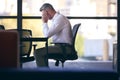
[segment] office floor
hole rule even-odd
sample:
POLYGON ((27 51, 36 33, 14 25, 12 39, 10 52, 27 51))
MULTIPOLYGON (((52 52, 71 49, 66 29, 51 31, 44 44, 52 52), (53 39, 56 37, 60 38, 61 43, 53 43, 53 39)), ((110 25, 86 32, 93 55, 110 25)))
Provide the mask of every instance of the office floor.
MULTIPOLYGON (((49 59, 49 68, 52 69, 69 69, 73 70, 71 69, 84 70, 111 70, 109 71, 113 70, 112 61, 96 61, 92 60, 78 59, 73 61, 69 60, 64 63, 64 68, 62 68, 61 62, 59 66, 55 66, 55 60, 49 59)), ((28 62, 23 64, 23 68, 28 68, 32 69, 37 68, 35 61, 31 61, 33 62, 28 62)))
MULTIPOLYGON (((79 59, 72 61, 70 60, 65 62, 64 67, 63 69, 61 63, 60 64, 57 68, 57 66, 55 66, 55 60, 49 59, 49 69, 52 70, 58 70, 56 69, 61 70, 71 70, 84 71, 82 72, 87 71, 94 71, 92 72, 97 71, 115 71, 113 68, 112 63, 113 65, 112 61, 101 61, 87 60, 79 58, 79 59)), ((37 67, 35 61, 31 61, 33 62, 28 62, 23 64, 23 68, 26 69, 26 68, 29 69, 36 69, 37 67)), ((40 69, 39 67, 38 69, 40 69)))

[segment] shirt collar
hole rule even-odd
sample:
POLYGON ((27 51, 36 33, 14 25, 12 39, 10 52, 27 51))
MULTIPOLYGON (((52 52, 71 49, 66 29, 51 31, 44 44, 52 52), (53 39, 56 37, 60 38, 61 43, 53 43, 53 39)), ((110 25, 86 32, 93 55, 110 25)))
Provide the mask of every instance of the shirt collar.
POLYGON ((59 13, 57 12, 56 12, 52 19, 53 22, 55 18, 56 18, 59 13))

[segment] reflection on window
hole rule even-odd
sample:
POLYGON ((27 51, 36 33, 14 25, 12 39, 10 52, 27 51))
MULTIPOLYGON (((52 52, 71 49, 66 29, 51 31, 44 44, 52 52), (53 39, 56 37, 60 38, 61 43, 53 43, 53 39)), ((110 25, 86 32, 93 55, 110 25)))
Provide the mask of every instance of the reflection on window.
MULTIPOLYGON (((77 19, 70 19, 71 24, 73 25, 77 23, 81 23, 83 25, 81 25, 77 36, 76 45, 76 49, 80 57, 94 57, 96 61, 97 60, 112 60, 113 48, 112 43, 117 40, 117 20, 113 19, 77 19)), ((25 16, 41 16, 41 11, 40 13, 39 9, 43 3, 47 2, 52 4, 55 8, 57 12, 58 11, 66 16, 81 17, 117 17, 117 0, 23 0, 22 5, 22 15, 25 16)), ((41 20, 37 19, 23 19, 23 28, 27 29, 31 29, 33 33, 33 36, 37 37, 39 36, 43 36, 42 30, 42 27, 41 20)))
MULTIPOLYGON (((101 20, 89 19, 90 20, 84 19, 85 20, 80 19, 76 20, 72 19, 70 21, 72 25, 72 26, 77 23, 81 23, 83 25, 81 25, 79 30, 78 33, 75 45, 76 45, 76 49, 78 53, 79 57, 96 57, 96 60, 108 60, 112 58, 113 51, 112 47, 113 47, 112 45, 113 41, 117 40, 117 22, 116 20, 112 20, 100 19, 101 20)), ((32 30, 33 36, 34 37, 39 37, 43 36, 41 21, 42 20, 36 19, 23 19, 23 27, 24 29, 28 29, 32 30)), ((40 47, 44 45, 42 44, 38 44, 40 45, 36 47, 40 47)))
POLYGON ((23 0, 23 4, 22 2, 23 6, 22 7, 23 11, 23 15, 27 14, 27 16, 40 16, 39 8, 40 8, 42 4, 46 2, 49 3, 50 3, 55 7, 56 11, 58 11, 63 14, 67 16, 117 16, 117 0, 23 0), (111 14, 113 15, 108 15, 111 14))
POLYGON ((1 4, 0 11, 0 16, 6 16, 17 15, 17 0, 0 0, 0 6, 1 4))
MULTIPOLYGON (((41 19, 24 19, 22 20, 23 26, 22 24, 23 28, 23 29, 27 29, 32 30, 32 37, 43 37, 42 27, 43 29, 42 24, 42 23, 41 19)), ((39 48, 45 46, 45 43, 43 42, 33 42, 33 44, 37 44, 37 48, 39 48)))
POLYGON ((9 29, 17 29, 17 19, 0 19, 0 24, 4 25, 6 30, 9 29))
POLYGON ((33 34, 34 37, 38 37, 43 36, 42 29, 42 23, 41 19, 24 19, 22 20, 23 26, 22 24, 23 28, 24 29, 28 29, 32 30, 33 34))
POLYGON ((78 19, 79 20, 71 20, 72 25, 74 25, 76 23, 81 23, 81 24, 77 38, 76 42, 77 44, 76 43, 76 48, 80 56, 84 58, 92 60, 96 60, 105 61, 112 60, 113 50, 113 41, 114 43, 117 39, 117 20, 114 20, 110 19, 112 20, 102 19, 98 20, 92 19, 88 19, 90 20, 86 19, 82 20, 78 19), (82 44, 84 45, 79 45, 82 44), (83 37, 80 37, 81 36, 83 37), (81 54, 82 53, 84 54, 81 54))
POLYGON ((103 19, 99 20, 91 19, 89 20, 85 19, 83 20, 71 20, 71 23, 74 24, 78 22, 78 23, 82 23, 81 30, 80 28, 82 35, 83 33, 84 37, 89 38, 95 38, 93 39, 97 38, 95 39, 100 38, 98 39, 108 38, 108 36, 106 35, 108 35, 114 38, 115 41, 117 37, 117 21, 115 20, 109 20, 103 19))
POLYGON ((113 16, 117 15, 116 10, 117 12, 116 4, 117 3, 113 1, 109 1, 108 6, 109 15, 112 16, 113 16))

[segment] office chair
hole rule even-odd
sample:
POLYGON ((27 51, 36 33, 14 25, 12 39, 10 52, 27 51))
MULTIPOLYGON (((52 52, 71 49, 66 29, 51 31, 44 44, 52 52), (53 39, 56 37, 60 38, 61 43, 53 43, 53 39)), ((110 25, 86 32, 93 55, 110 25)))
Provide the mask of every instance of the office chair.
MULTIPOLYGON (((34 60, 34 56, 29 55, 31 54, 32 47, 33 45, 32 46, 32 41, 28 41, 26 42, 21 42, 21 50, 20 59, 21 63, 30 62, 28 61, 33 61, 34 60)), ((21 29, 23 30, 18 30, 20 34, 21 32, 21 37, 24 38, 28 38, 32 37, 32 31, 27 29, 21 29)))
MULTIPOLYGON (((26 42, 22 41, 22 43, 20 40, 20 62, 21 64, 27 62, 33 61, 34 60, 34 56, 29 55, 31 54, 32 46, 35 47, 32 45, 32 41, 26 41, 28 42, 24 41, 26 42)), ((32 31, 28 29, 20 29, 22 30, 14 29, 10 29, 13 30, 17 30, 19 34, 20 38, 28 38, 32 37, 32 31)))
POLYGON ((5 30, 5 29, 4 25, 0 25, 0 30, 5 30))
MULTIPOLYGON (((73 38, 72 45, 70 45, 66 43, 53 43, 55 44, 59 44, 62 50, 62 54, 59 53, 55 54, 49 54, 47 55, 48 59, 52 59, 56 60, 55 65, 58 66, 59 66, 59 60, 62 64, 62 67, 64 67, 64 62, 67 60, 76 60, 78 57, 77 53, 75 49, 75 41, 76 35, 80 25, 82 24, 80 22, 79 24, 75 24, 73 27, 72 31, 73 35, 73 38), (66 52, 66 46, 69 46, 71 49, 71 53, 70 54, 66 52)), ((48 53, 49 53, 49 52, 48 51, 48 53)))

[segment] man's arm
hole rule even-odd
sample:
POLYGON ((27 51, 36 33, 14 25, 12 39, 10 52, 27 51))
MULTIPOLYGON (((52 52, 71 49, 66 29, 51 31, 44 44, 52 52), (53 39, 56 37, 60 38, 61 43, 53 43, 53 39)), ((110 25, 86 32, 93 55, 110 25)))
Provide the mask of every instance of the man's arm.
POLYGON ((42 12, 42 16, 43 26, 43 32, 46 38, 47 36, 48 38, 48 31, 49 29, 47 24, 48 20, 47 12, 43 10, 42 12))

